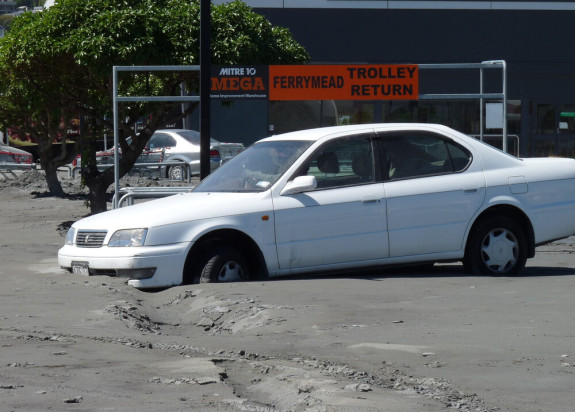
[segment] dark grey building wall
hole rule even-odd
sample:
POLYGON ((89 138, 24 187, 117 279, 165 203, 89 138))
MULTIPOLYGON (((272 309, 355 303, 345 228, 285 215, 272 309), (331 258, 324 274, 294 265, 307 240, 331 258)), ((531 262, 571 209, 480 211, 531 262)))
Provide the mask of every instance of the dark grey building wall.
MULTIPOLYGON (((475 63, 488 60, 503 60, 507 61, 508 99, 520 100, 522 105, 521 130, 521 154, 532 154, 532 147, 550 142, 557 147, 569 137, 575 142, 575 135, 535 136, 535 109, 538 103, 553 104, 559 107, 575 104, 575 10, 476 10, 447 9, 441 10, 405 9, 340 9, 253 8, 256 12, 265 15, 273 24, 289 28, 294 36, 310 53, 312 63, 322 64, 339 63, 367 63, 371 64, 394 63, 475 63)), ((420 93, 458 93, 479 91, 478 74, 452 73, 420 72, 420 93)), ((487 77, 485 91, 501 91, 500 77, 487 77)))
POLYGON ((528 11, 522 10, 506 11, 469 10, 308 9, 254 9, 265 16, 274 24, 289 28, 297 41, 307 49, 314 63, 471 63, 502 58, 508 62, 509 94, 517 98, 524 93, 528 95, 571 98, 575 93, 575 50, 573 40, 575 32, 575 11, 528 11))
MULTIPOLYGON (((211 102, 211 137, 222 142, 232 142, 243 143, 246 147, 258 140, 268 136, 268 104, 267 100, 248 101, 239 100, 223 103, 215 100, 211 102)), ((195 110, 189 117, 187 127, 192 129, 199 130, 199 111, 195 110)))

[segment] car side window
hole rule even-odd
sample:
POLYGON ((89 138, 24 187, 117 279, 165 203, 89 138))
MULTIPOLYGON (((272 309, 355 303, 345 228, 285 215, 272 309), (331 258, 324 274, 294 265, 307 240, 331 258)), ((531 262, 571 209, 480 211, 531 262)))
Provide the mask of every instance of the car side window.
POLYGON ((404 179, 457 172, 465 169, 471 160, 471 154, 465 149, 442 137, 427 133, 406 132, 384 136, 381 141, 382 157, 385 161, 385 173, 390 180, 404 179))
POLYGON ((448 148, 452 163, 453 168, 453 172, 457 172, 462 171, 467 168, 472 159, 470 153, 462 148, 450 142, 446 142, 448 148))
POLYGON ((312 155, 309 162, 301 169, 298 175, 312 175, 316 177, 317 185, 317 189, 322 189, 339 187, 371 183, 375 181, 375 176, 374 159, 371 139, 366 136, 355 136, 337 139, 328 143, 322 147, 312 155))
POLYGON ((175 147, 177 143, 175 139, 171 136, 167 135, 166 138, 164 145, 164 147, 175 147))
POLYGON ((166 140, 168 136, 168 135, 161 133, 157 133, 153 135, 152 136, 149 141, 148 146, 151 150, 154 149, 161 149, 165 147, 166 145, 166 140))

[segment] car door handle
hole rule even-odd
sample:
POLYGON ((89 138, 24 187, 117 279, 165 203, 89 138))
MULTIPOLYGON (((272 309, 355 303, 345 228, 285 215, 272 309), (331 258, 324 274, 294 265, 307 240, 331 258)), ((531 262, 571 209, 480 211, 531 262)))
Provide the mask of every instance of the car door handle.
POLYGON ((375 204, 380 202, 380 199, 378 198, 364 198, 363 200, 362 198, 362 203, 367 204, 375 204))
POLYGON ((476 187, 465 187, 464 189, 463 187, 463 192, 467 194, 470 194, 477 193, 479 189, 476 187))

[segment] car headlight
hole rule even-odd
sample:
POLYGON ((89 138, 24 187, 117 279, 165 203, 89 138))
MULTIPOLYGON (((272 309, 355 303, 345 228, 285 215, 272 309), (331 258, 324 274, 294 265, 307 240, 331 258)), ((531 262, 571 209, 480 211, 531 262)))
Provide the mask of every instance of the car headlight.
POLYGON ((70 227, 68 231, 66 236, 65 243, 67 245, 73 245, 74 243, 76 231, 75 228, 71 227, 70 227))
POLYGON ((133 229, 119 230, 114 233, 110 239, 108 243, 108 247, 134 247, 143 246, 144 244, 147 232, 147 229, 139 228, 141 229, 133 229))

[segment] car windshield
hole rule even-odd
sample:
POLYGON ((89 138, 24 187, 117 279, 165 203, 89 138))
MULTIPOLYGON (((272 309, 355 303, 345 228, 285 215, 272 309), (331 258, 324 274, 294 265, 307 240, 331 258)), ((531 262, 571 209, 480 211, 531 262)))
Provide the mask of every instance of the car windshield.
POLYGON ((240 153, 215 171, 200 183, 193 191, 197 192, 260 192, 269 189, 287 170, 304 151, 311 145, 312 141, 291 140, 293 141, 268 141, 254 144, 240 153))

